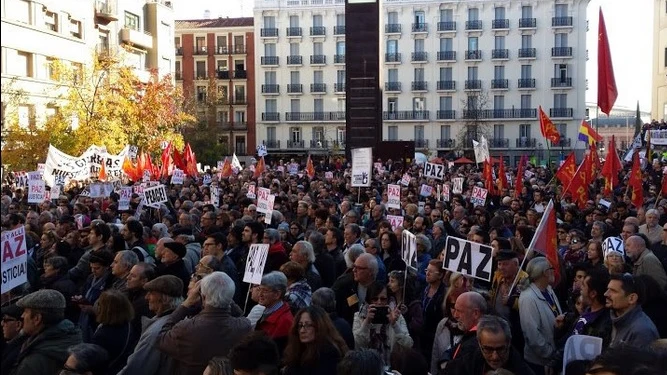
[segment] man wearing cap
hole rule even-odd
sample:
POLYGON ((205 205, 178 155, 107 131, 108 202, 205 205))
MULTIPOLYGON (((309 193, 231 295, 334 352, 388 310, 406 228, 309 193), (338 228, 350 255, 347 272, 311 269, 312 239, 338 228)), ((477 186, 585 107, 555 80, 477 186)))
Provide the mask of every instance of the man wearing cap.
POLYGON ((27 339, 29 337, 21 332, 22 324, 21 316, 24 310, 14 304, 11 304, 2 308, 2 323, 3 339, 2 360, 0 369, 3 374, 8 374, 16 360, 23 344, 27 339))
POLYGON ((183 288, 182 295, 187 295, 187 288, 190 278, 190 274, 187 270, 185 265, 183 259, 187 252, 186 248, 182 243, 176 242, 165 242, 161 258, 161 262, 157 269, 158 275, 162 276, 165 275, 172 275, 177 277, 183 282, 183 288))
POLYGON ((45 289, 30 294, 20 299, 16 305, 24 310, 22 315, 23 323, 22 332, 28 337, 22 347, 15 365, 10 373, 14 375, 32 375, 55 374, 60 371, 68 357, 67 347, 81 343, 81 332, 72 322, 64 318, 66 303, 64 296, 58 291, 45 289))
POLYGON ((149 308, 156 316, 151 319, 145 319, 143 323, 143 332, 135 348, 134 353, 129 356, 125 367, 120 371, 119 375, 145 374, 147 375, 168 374, 173 372, 173 358, 158 349, 157 340, 159 334, 171 313, 183 302, 182 292, 184 283, 177 277, 170 275, 164 275, 156 278, 144 284, 143 289, 145 290, 149 308))

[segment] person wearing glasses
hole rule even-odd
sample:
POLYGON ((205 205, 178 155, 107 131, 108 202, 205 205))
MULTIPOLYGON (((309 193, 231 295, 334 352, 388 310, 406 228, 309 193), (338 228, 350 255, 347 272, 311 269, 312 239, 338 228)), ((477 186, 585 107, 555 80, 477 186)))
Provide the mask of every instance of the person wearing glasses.
POLYGON ((102 347, 95 344, 83 343, 67 348, 68 355, 69 355, 59 375, 76 375, 80 374, 91 375, 101 375, 106 373, 109 356, 108 352, 102 347))
POLYGON ((645 284, 640 280, 628 273, 622 274, 611 274, 607 290, 604 294, 606 298, 606 302, 605 306, 611 310, 612 328, 610 347, 618 346, 624 344, 640 347, 646 346, 659 339, 659 334, 656 327, 649 317, 644 313, 641 306, 645 298, 645 284))
POLYGON ((501 317, 490 315, 484 315, 479 321, 477 325, 476 340, 478 344, 476 350, 449 362, 446 368, 446 375, 496 374, 501 370, 506 370, 511 373, 525 375, 533 375, 535 374, 523 359, 520 353, 511 346, 512 336, 509 323, 501 317))
POLYGON ((256 323, 255 330, 260 330, 273 339, 281 353, 286 346, 290 328, 291 328, 294 318, 291 312, 289 304, 283 301, 287 291, 288 283, 287 277, 281 272, 277 271, 273 271, 263 276, 258 290, 259 294, 259 304, 265 307, 262 317, 256 323))
POLYGON ((8 374, 17 359, 22 346, 28 338, 28 336, 22 333, 21 330, 23 325, 21 316, 24 310, 13 303, 4 307, 3 306, 1 311, 2 317, 2 327, 4 343, 3 342, 0 370, 3 374, 8 374))

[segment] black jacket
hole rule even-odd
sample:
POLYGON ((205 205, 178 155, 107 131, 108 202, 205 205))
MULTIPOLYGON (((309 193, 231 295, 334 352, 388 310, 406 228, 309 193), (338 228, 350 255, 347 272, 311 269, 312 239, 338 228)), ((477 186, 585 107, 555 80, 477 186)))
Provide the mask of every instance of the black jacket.
MULTIPOLYGON (((480 349, 478 347, 476 350, 456 358, 448 363, 444 373, 448 375, 476 375, 483 374, 491 370, 483 356, 480 349)), ((514 348, 510 348, 507 362, 503 366, 502 368, 507 370, 514 374, 527 375, 536 375, 514 348)))
POLYGON ((3 345, 0 370, 1 374, 9 374, 12 368, 16 362, 20 352, 21 348, 24 343, 29 337, 23 334, 19 334, 18 336, 3 345))
POLYGON ((336 308, 338 316, 345 320, 352 326, 354 317, 354 313, 358 312, 363 302, 359 300, 357 293, 358 284, 354 280, 352 273, 346 273, 339 277, 333 284, 332 289, 335 293, 336 299, 336 308))

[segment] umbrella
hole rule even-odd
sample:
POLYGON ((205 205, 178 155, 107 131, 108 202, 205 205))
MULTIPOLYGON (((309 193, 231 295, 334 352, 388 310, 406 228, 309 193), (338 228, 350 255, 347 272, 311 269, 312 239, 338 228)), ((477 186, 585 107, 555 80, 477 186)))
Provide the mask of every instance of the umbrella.
POLYGON ((475 164, 473 161, 465 157, 462 157, 454 161, 455 164, 475 164))
POLYGON ((415 153, 414 162, 419 165, 421 164, 425 164, 428 160, 428 158, 425 154, 417 152, 415 153))

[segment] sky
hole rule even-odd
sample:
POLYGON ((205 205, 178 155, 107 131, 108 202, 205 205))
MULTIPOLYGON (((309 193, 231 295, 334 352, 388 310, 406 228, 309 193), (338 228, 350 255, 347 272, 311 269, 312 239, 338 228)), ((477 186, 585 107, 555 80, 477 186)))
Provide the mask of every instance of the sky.
MULTIPOLYGON (((614 67, 616 82, 619 93, 615 106, 635 109, 638 100, 642 111, 650 111, 651 99, 651 85, 653 26, 653 1, 647 0, 633 1, 630 7, 626 1, 612 0, 590 0, 588 8, 587 17, 589 21, 589 30, 587 34, 587 43, 589 54, 586 70, 589 88, 586 92, 586 102, 595 102, 597 93, 597 45, 598 9, 602 7, 605 19, 614 67)), ((252 16, 254 0, 173 0, 176 19, 186 19, 203 18, 205 10, 209 10, 212 17, 229 17, 252 16)))

